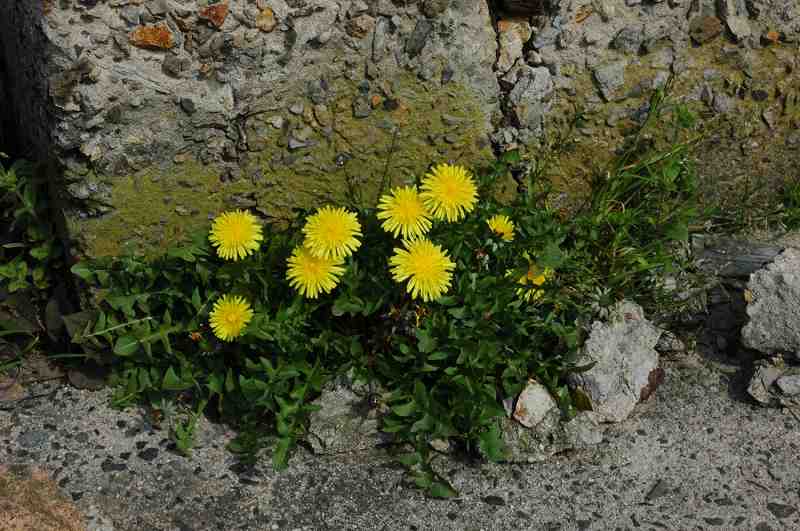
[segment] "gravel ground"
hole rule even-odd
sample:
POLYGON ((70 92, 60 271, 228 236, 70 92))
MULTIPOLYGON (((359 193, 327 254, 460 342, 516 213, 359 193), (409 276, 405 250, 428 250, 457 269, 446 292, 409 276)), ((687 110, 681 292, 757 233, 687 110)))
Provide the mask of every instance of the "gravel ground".
POLYGON ((118 411, 108 407, 109 390, 83 392, 56 381, 31 386, 25 391, 42 397, 0 405, 0 464, 43 468, 86 518, 88 529, 105 531, 277 529, 340 530, 451 529, 455 530, 580 529, 730 529, 757 530, 800 529, 800 418, 793 412, 755 406, 743 394, 748 375, 734 365, 691 356, 663 363, 667 378, 651 401, 639 405, 633 417, 621 424, 607 427, 603 443, 596 450, 561 454, 544 463, 525 465, 493 465, 466 463, 445 457, 439 465, 460 492, 459 499, 444 501, 427 499, 406 483, 402 470, 393 465, 382 451, 318 458, 301 450, 295 454, 287 471, 273 472, 267 459, 253 467, 240 466, 224 445, 234 435, 223 427, 203 421, 197 447, 189 459, 174 452, 163 430, 154 429, 137 410, 118 411))

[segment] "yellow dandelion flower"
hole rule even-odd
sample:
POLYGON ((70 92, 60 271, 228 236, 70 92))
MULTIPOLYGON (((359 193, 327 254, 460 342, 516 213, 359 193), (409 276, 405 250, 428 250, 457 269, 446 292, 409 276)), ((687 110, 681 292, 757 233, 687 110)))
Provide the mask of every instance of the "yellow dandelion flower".
POLYGON ((316 257, 307 248, 300 246, 295 248, 288 260, 288 268, 286 276, 291 286, 297 290, 300 294, 312 299, 316 298, 322 293, 328 293, 334 289, 345 269, 342 265, 343 259, 335 259, 316 257))
POLYGON ((400 236, 404 239, 412 239, 424 236, 432 226, 427 209, 423 203, 415 186, 408 186, 393 189, 389 194, 383 196, 379 201, 377 218, 384 220, 382 227, 396 237, 400 236))
POLYGON ((471 175, 464 167, 446 164, 439 164, 428 173, 422 183, 422 199, 434 218, 451 222, 458 221, 463 218, 466 214, 474 209, 478 198, 477 187, 471 175))
POLYGON ((518 280, 518 284, 525 286, 516 290, 516 294, 522 298, 527 302, 533 302, 543 297, 544 291, 540 289, 532 289, 540 287, 553 277, 554 271, 549 268, 539 268, 535 263, 530 263, 528 272, 518 280))
POLYGON ((515 224, 508 216, 502 215, 496 215, 486 221, 492 231, 500 235, 503 240, 509 242, 514 239, 515 224))
POLYGON ((358 237, 362 236, 360 224, 355 213, 351 213, 343 208, 335 208, 326 206, 319 209, 316 214, 309 217, 303 231, 305 235, 305 245, 314 256, 331 259, 342 259, 350 255, 360 247, 361 243, 358 237))
POLYGON ((246 211, 239 210, 223 213, 214 220, 209 237, 213 246, 217 248, 218 255, 224 259, 236 261, 249 255, 259 248, 259 242, 263 239, 261 226, 255 216, 246 211))
POLYGON ((212 330, 217 337, 224 341, 232 341, 241 335, 244 328, 250 321, 253 316, 253 312, 248 302, 241 296, 224 295, 214 303, 209 319, 212 330))
POLYGON ((439 246, 426 239, 420 239, 404 242, 405 249, 395 248, 394 254, 390 259, 391 273, 397 282, 408 280, 407 290, 413 298, 421 297, 425 302, 434 300, 441 296, 449 289, 455 264, 439 246))

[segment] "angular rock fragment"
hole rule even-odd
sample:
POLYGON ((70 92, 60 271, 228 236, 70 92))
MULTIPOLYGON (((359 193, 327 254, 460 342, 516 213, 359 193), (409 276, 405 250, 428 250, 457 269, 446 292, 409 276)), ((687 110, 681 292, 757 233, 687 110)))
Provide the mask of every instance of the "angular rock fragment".
POLYGON ((663 376, 658 367, 659 356, 655 348, 662 332, 646 320, 641 307, 631 302, 623 301, 614 307, 607 323, 594 322, 588 338, 577 361, 579 365, 594 363, 593 367, 582 373, 569 375, 568 381, 571 385, 580 389, 589 399, 592 409, 605 421, 619 422, 628 416, 640 400, 647 399, 655 389, 663 376))
POLYGON ((559 409, 557 404, 550 394, 547 388, 534 380, 530 380, 517 399, 513 414, 513 418, 525 427, 532 428, 544 420, 551 411, 559 409))
POLYGON ((175 38, 173 32, 166 23, 160 23, 155 25, 147 25, 136 28, 129 36, 129 40, 132 45, 143 48, 156 49, 172 49, 175 45, 175 38))
POLYGON ((227 2, 219 2, 221 3, 212 4, 200 10, 199 15, 200 18, 207 21, 217 29, 221 28, 224 24, 229 12, 229 7, 227 2))
POLYGON ((752 274, 748 284, 748 289, 751 296, 746 309, 748 321, 741 331, 742 345, 769 355, 780 352, 793 354, 800 359, 800 249, 788 248, 766 267, 752 274))
POLYGON ((763 405, 768 405, 771 401, 770 389, 773 385, 783 373, 783 369, 772 364, 765 360, 760 360, 756 363, 755 370, 747 389, 748 394, 755 400, 763 405))

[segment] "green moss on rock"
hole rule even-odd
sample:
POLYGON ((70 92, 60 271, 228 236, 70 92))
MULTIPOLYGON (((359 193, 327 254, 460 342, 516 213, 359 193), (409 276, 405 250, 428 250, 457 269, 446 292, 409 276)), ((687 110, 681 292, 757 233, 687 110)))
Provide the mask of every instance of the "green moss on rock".
MULTIPOLYGON (((304 99, 302 112, 279 112, 251 117, 245 129, 249 153, 240 161, 242 170, 239 180, 222 182, 223 165, 202 165, 194 159, 167 162, 128 176, 97 176, 106 191, 107 212, 85 219, 75 216, 70 219, 70 230, 82 251, 90 257, 117 255, 127 249, 155 255, 204 224, 216 214, 229 208, 253 207, 268 218, 287 218, 295 207, 313 207, 324 203, 344 201, 348 187, 357 192, 363 205, 375 205, 382 184, 396 184, 422 175, 430 164, 451 160, 469 166, 483 165, 493 157, 488 139, 489 117, 472 92, 460 85, 427 86, 408 74, 380 84, 380 90, 365 90, 352 81, 337 80, 329 92, 335 95, 320 105, 304 99)), ((80 181, 87 182, 91 176, 81 176, 80 181)))

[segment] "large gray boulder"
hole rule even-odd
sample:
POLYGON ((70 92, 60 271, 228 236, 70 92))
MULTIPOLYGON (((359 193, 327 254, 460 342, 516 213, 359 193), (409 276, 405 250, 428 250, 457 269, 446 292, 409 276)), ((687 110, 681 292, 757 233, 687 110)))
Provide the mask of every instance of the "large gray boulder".
POLYGON ((777 353, 786 353, 793 354, 800 359, 800 249, 788 248, 768 266, 752 274, 748 283, 749 297, 747 308, 748 321, 741 331, 742 345, 770 355, 777 353))
POLYGON ((578 365, 595 364, 586 372, 569 375, 568 382, 588 399, 592 409, 603 421, 618 422, 628 417, 638 402, 649 398, 664 375, 658 367, 659 356, 655 348, 662 331, 645 319, 642 308, 634 303, 625 301, 617 304, 611 311, 607 322, 593 322, 589 336, 577 360, 578 365))

